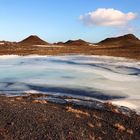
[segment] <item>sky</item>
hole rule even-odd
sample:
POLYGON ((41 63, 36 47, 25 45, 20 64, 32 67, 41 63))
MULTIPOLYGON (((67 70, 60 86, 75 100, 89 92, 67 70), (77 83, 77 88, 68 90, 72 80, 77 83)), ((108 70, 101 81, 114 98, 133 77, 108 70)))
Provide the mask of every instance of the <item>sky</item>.
POLYGON ((133 33, 140 38, 140 0, 81 0, 0 0, 0 40, 19 41, 25 38, 30 35, 37 35, 43 39, 51 43, 51 42, 66 41, 70 39, 74 40, 75 39, 83 39, 90 42, 97 42, 108 37, 117 36, 129 33, 133 33))

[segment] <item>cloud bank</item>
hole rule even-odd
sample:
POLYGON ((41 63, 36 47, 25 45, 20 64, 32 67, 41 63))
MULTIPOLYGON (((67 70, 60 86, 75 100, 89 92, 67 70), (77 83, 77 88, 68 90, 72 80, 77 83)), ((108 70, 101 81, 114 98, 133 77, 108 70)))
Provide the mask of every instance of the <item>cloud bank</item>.
POLYGON ((89 26, 95 26, 93 25, 102 26, 123 26, 128 24, 128 22, 133 20, 136 19, 137 15, 137 14, 132 12, 126 13, 121 12, 123 11, 116 10, 112 8, 107 9, 105 8, 100 8, 95 11, 90 12, 80 16, 80 20, 85 24, 89 26))

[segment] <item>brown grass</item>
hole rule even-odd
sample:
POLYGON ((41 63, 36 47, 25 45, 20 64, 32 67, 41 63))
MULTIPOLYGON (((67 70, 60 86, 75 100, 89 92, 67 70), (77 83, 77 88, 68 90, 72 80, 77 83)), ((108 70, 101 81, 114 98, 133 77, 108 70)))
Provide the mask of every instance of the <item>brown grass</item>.
POLYGON ((67 111, 67 112, 71 112, 79 115, 84 115, 89 117, 90 116, 88 112, 85 112, 81 110, 75 109, 71 107, 66 107, 67 111))

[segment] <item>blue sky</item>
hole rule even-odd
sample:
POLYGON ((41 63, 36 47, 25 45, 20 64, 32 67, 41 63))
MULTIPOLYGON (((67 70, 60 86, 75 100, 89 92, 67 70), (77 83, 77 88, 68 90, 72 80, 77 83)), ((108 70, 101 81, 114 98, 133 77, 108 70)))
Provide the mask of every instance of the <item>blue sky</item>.
MULTIPOLYGON (((28 36, 32 34, 37 35, 49 42, 65 41, 71 39, 78 39, 80 38, 92 42, 96 42, 108 37, 119 35, 127 33, 133 33, 139 37, 140 37, 140 18, 139 20, 140 12, 140 0, 133 0, 135 1, 129 0, 0 0, 0 40, 19 41, 28 36), (109 26, 110 18, 107 22, 107 24, 101 23, 97 23, 97 20, 101 22, 101 21, 106 20, 106 15, 104 19, 98 19, 94 18, 96 17, 84 16, 90 12, 94 15, 97 14, 97 9, 105 9, 105 12, 107 12, 107 9, 114 9, 112 13, 116 10, 122 12, 124 16, 131 12, 137 15, 129 19, 130 15, 124 22, 125 25, 109 26), (91 22, 92 26, 88 26, 86 23, 88 18, 91 22), (82 15, 84 19, 80 20, 80 15, 82 15), (132 30, 128 30, 129 27, 132 30)), ((102 11, 104 10, 99 10, 102 11)))

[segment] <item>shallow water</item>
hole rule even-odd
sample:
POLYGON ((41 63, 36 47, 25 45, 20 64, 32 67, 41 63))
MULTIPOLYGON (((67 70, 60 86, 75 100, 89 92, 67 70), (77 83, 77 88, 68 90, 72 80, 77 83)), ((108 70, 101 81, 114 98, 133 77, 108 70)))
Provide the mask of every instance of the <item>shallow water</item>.
POLYGON ((10 56, 0 56, 0 94, 8 94, 13 95, 21 93, 44 93, 48 94, 73 96, 78 98, 91 99, 95 99, 105 101, 111 101, 116 104, 127 106, 135 109, 140 110, 140 62, 138 62, 121 58, 110 57, 96 56, 73 55, 69 56, 10 56))

